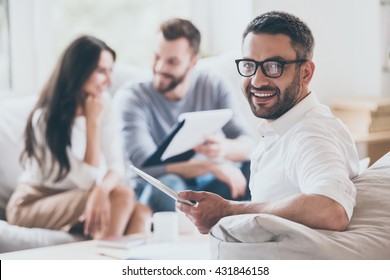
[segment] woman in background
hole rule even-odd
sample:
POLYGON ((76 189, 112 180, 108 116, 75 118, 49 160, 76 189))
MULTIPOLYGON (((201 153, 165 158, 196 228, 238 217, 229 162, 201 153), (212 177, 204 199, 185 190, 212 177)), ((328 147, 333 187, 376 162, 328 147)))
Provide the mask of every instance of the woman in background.
POLYGON ((82 36, 71 43, 60 59, 51 77, 44 88, 36 105, 29 117, 25 132, 25 147, 21 157, 25 169, 19 180, 18 186, 7 206, 7 219, 10 223, 27 227, 37 227, 58 230, 69 230, 83 223, 84 234, 96 239, 144 231, 144 221, 151 213, 149 208, 136 202, 132 189, 120 183, 125 170, 120 135, 114 114, 111 107, 111 98, 105 91, 111 82, 111 74, 116 55, 114 51, 102 41, 92 36, 82 36))

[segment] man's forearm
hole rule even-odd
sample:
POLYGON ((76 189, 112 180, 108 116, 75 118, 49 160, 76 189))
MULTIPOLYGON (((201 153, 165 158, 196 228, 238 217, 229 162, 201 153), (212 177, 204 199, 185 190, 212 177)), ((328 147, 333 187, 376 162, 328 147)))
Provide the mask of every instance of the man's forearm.
POLYGON ((209 161, 201 160, 190 160, 188 161, 175 163, 171 163, 166 165, 166 173, 171 173, 176 174, 184 178, 192 178, 200 176, 210 172, 215 164, 215 163, 209 161))
POLYGON ((229 207, 225 210, 227 216, 242 214, 261 213, 275 215, 307 226, 312 228, 332 230, 342 231, 346 228, 349 222, 347 215, 341 205, 335 201, 327 197, 321 195, 307 194, 298 194, 288 198, 271 202, 231 202, 229 207))

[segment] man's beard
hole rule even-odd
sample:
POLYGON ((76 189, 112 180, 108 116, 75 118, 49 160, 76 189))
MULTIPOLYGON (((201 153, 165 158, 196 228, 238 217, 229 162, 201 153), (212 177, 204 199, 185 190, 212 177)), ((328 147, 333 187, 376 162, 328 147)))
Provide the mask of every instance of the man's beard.
POLYGON ((245 94, 251 109, 254 115, 259 118, 274 120, 280 117, 289 110, 295 105, 300 93, 300 76, 299 71, 294 77, 293 81, 290 84, 285 90, 283 97, 281 94, 279 88, 275 87, 261 87, 256 90, 272 90, 276 92, 276 96, 280 98, 276 104, 271 108, 267 110, 262 109, 259 105, 253 103, 251 90, 255 88, 250 84, 247 86, 245 94))
MULTIPOLYGON (((177 86, 183 82, 187 75, 189 71, 189 67, 184 73, 183 75, 176 77, 175 76, 168 73, 162 73, 162 75, 171 79, 171 81, 168 85, 164 87, 156 85, 155 84, 155 89, 163 94, 171 91, 177 87, 177 86)), ((154 73, 155 75, 157 74, 155 73, 154 73)))

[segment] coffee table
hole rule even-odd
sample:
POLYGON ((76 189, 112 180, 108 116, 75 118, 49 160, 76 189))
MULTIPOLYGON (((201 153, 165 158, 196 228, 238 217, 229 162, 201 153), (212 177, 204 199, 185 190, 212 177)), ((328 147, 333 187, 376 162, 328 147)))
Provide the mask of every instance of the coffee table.
POLYGON ((151 240, 141 245, 127 249, 121 249, 104 247, 98 246, 97 241, 91 240, 46 247, 12 252, 0 254, 0 259, 3 260, 84 260, 142 259, 169 260, 195 260, 210 259, 208 235, 193 234, 181 234, 176 242, 155 242, 151 240))

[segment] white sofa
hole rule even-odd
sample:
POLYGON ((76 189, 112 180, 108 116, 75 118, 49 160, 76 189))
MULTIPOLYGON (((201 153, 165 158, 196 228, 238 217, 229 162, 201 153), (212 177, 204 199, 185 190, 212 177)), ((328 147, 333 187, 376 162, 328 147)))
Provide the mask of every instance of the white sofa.
MULTIPOLYGON (((62 232, 35 228, 31 229, 9 225, 5 220, 5 206, 16 185, 17 179, 21 171, 21 167, 19 163, 19 156, 23 146, 23 132, 27 117, 31 110, 37 99, 37 94, 21 95, 13 93, 4 97, 0 97, 0 153, 1 157, 0 162, 0 253, 18 250, 51 245, 79 240, 81 236, 77 236, 62 232)), ((237 96, 237 100, 248 118, 248 121, 254 124, 254 119, 239 88, 239 77, 236 71, 234 62, 235 56, 230 53, 226 53, 219 56, 203 59, 199 62, 198 67, 201 69, 208 70, 222 77, 230 86, 237 96)), ((113 76, 113 83, 110 89, 112 94, 127 81, 133 81, 146 78, 151 75, 151 70, 137 67, 128 64, 118 63, 115 66, 113 76)))

